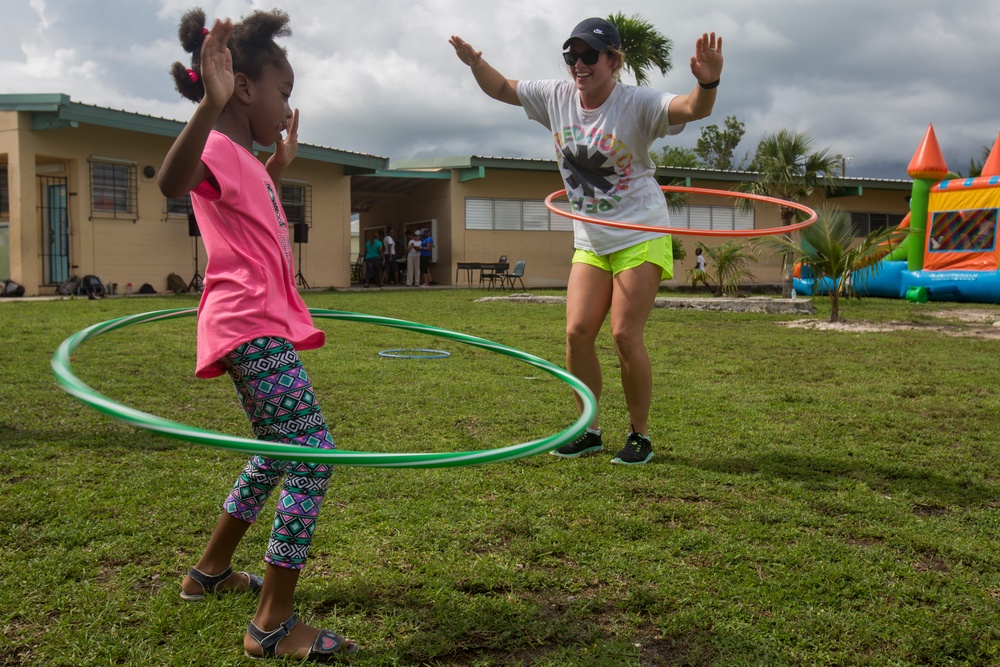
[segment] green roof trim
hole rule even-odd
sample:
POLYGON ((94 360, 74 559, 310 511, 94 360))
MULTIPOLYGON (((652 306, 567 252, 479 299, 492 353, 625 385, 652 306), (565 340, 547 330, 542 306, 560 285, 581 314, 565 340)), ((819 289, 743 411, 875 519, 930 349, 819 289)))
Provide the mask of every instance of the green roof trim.
POLYGON ((863 186, 833 186, 835 187, 826 188, 825 193, 827 198, 854 197, 860 197, 863 193, 863 186))
POLYGON ((384 169, 367 175, 372 177, 389 178, 421 179, 434 180, 451 180, 451 172, 446 170, 430 171, 405 171, 389 169, 384 169))
MULTIPOLYGON (((67 94, 14 94, 0 95, 0 111, 26 112, 32 115, 32 131, 39 131, 78 127, 81 123, 173 138, 179 135, 186 123, 179 121, 119 110, 73 102, 67 94)), ((373 173, 388 166, 388 159, 380 157, 307 144, 299 144, 298 156, 311 160, 337 164, 354 169, 356 173, 373 173)), ((255 145, 255 149, 270 152, 268 148, 255 145)))
POLYGON ((485 178, 485 166, 479 166, 460 170, 459 175, 459 182, 463 182, 485 178))
MULTIPOLYGON (((460 170, 460 180, 486 177, 476 173, 475 169, 504 169, 526 171, 548 171, 557 172, 559 168, 556 160, 470 156, 451 156, 449 157, 400 160, 390 163, 390 170, 404 174, 416 173, 420 170, 460 170)), ((737 183, 757 181, 759 177, 759 172, 664 166, 657 166, 655 176, 661 184, 679 178, 689 185, 696 180, 705 180, 737 183)), ((891 179, 856 177, 839 177, 834 180, 834 189, 846 193, 840 196, 858 196, 863 183, 875 188, 909 191, 913 181, 906 179, 891 179)))
POLYGON ((471 170, 470 175, 474 178, 484 177, 476 175, 480 169, 505 169, 527 171, 558 171, 558 165, 555 160, 548 160, 528 158, 483 157, 479 156, 451 156, 451 157, 412 159, 395 161, 390 164, 390 168, 397 171, 442 169, 455 170, 471 170))

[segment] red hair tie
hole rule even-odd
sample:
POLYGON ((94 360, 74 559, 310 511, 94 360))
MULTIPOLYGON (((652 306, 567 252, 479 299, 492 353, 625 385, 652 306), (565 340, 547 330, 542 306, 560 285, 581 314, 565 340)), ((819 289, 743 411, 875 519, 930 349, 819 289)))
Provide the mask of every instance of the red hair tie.
POLYGON ((204 35, 208 35, 209 33, 210 32, 208 28, 203 28, 202 33, 204 35))
POLYGON ((199 79, 199 76, 197 72, 189 68, 186 69, 188 77, 193 83, 197 83, 199 79))

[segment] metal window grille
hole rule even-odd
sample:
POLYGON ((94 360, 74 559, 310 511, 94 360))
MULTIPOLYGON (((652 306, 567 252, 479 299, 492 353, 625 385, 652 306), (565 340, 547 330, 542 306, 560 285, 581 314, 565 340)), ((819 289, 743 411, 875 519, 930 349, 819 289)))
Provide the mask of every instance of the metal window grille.
POLYGON ((91 217, 105 217, 137 220, 137 171, 135 163, 101 161, 95 159, 90 162, 91 217))
POLYGON ((43 278, 45 285, 58 285, 69 277, 70 263, 70 230, 69 211, 67 201, 68 193, 66 177, 50 177, 40 176, 38 180, 39 198, 38 202, 39 222, 41 226, 43 278))
POLYGON ((312 217, 312 207, 311 186, 307 184, 302 184, 282 182, 280 189, 281 204, 286 214, 288 225, 300 224, 311 225, 312 217))
POLYGON ((172 198, 167 198, 167 214, 171 216, 186 216, 194 212, 191 202, 190 195, 187 194, 180 197, 172 198))

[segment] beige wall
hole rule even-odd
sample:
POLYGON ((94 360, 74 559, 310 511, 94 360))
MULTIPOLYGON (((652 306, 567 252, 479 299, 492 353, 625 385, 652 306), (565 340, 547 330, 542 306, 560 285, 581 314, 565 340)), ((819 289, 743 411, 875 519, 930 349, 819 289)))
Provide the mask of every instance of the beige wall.
MULTIPOLYGON (((456 280, 456 267, 459 262, 492 262, 505 255, 512 266, 517 260, 526 260, 525 284, 532 287, 566 286, 573 250, 573 232, 522 232, 465 230, 465 201, 467 197, 541 200, 564 186, 557 172, 494 168, 485 170, 485 177, 461 181, 456 169, 450 182, 431 181, 420 186, 409 196, 386 200, 361 217, 361 231, 388 226, 398 231, 404 223, 413 220, 437 219, 438 261, 433 270, 434 281, 443 284, 453 284, 456 280)), ((905 213, 908 209, 905 197, 909 191, 900 189, 884 190, 865 187, 862 196, 844 197, 827 200, 822 190, 804 203, 815 209, 828 202, 849 211, 892 213, 905 213)), ((713 246, 725 242, 729 238, 703 235, 677 235, 687 253, 685 259, 675 262, 675 277, 665 285, 680 285, 687 281, 686 271, 694 266, 694 252, 698 242, 713 246)), ((758 253, 758 262, 750 265, 756 284, 779 284, 782 277, 780 256, 758 253)), ((781 225, 777 206, 762 204, 755 208, 755 228, 773 228, 781 225)), ((687 202, 693 205, 732 206, 735 199, 710 195, 690 194, 687 202)), ((732 189, 734 181, 693 181, 691 186, 716 190, 732 189)), ((738 242, 749 246, 748 237, 734 237, 738 242)), ((463 285, 467 276, 458 275, 457 281, 463 285)))
MULTIPOLYGON (((45 240, 38 210, 43 194, 37 184, 36 164, 57 163, 65 166, 59 173, 45 172, 49 176, 67 177, 70 232, 70 273, 78 276, 98 274, 106 284, 117 283, 121 294, 129 282, 136 288, 149 282, 157 291, 165 291, 168 273, 177 273, 188 282, 195 272, 194 253, 198 243, 199 271, 204 276, 206 256, 200 240, 189 237, 187 216, 166 214, 166 200, 157 187, 155 176, 146 178, 142 168, 149 165, 157 171, 173 139, 135 131, 82 124, 77 127, 32 131, 30 113, 0 112, 0 156, 7 156, 10 197, 10 228, 11 278, 25 285, 27 295, 54 293, 55 285, 45 285, 42 267, 45 240), (135 163, 137 170, 137 216, 133 220, 91 212, 90 161, 91 156, 135 163)), ((349 285, 348 257, 350 245, 350 179, 344 176, 340 165, 299 158, 283 176, 312 186, 312 225, 308 243, 301 246, 301 271, 312 288, 349 285)), ((300 251, 296 244, 295 257, 297 263, 300 251)))
POLYGON ((351 207, 350 178, 344 176, 344 169, 341 165, 296 159, 283 175, 284 179, 307 183, 311 186, 312 200, 312 223, 307 244, 293 244, 297 269, 305 278, 310 288, 325 287, 346 287, 350 285, 350 252, 351 244, 350 227, 351 207))
POLYGON ((500 169, 486 169, 486 178, 454 183, 455 195, 453 199, 455 224, 455 254, 452 259, 451 274, 454 280, 456 262, 496 262, 501 255, 506 255, 511 268, 518 261, 525 260, 524 284, 533 287, 564 286, 568 280, 570 264, 573 252, 573 232, 532 231, 520 232, 465 230, 465 199, 471 197, 541 200, 564 187, 558 172, 531 172, 500 169))

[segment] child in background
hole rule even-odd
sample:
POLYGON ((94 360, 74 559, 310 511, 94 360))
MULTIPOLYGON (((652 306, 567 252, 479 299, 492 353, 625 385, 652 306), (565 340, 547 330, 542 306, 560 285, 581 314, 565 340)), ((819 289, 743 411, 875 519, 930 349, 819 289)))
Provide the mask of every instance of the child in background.
MULTIPOLYGON (((298 111, 288 105, 295 77, 284 50, 273 38, 290 34, 287 14, 278 10, 253 12, 238 24, 216 20, 210 32, 205 26, 205 12, 194 8, 183 17, 178 33, 185 50, 193 54, 191 68, 175 62, 172 72, 179 93, 199 104, 165 158, 157 183, 168 199, 190 194, 208 256, 204 290, 198 312, 197 377, 207 378, 229 373, 257 439, 330 449, 335 446, 296 351, 318 348, 325 343, 325 334, 315 326, 296 288, 288 225, 275 185, 297 154, 298 111), (253 154, 253 143, 276 148, 264 165, 253 154)), ((299 623, 293 611, 294 590, 307 557, 320 508, 333 470, 331 465, 252 457, 223 504, 222 513, 200 559, 183 580, 181 598, 194 602, 207 594, 240 591, 260 592, 259 604, 242 643, 249 657, 290 657, 325 662, 336 654, 356 652, 357 644, 337 634, 299 623), (284 477, 265 560, 265 577, 232 572, 231 559, 243 536, 284 477)))

